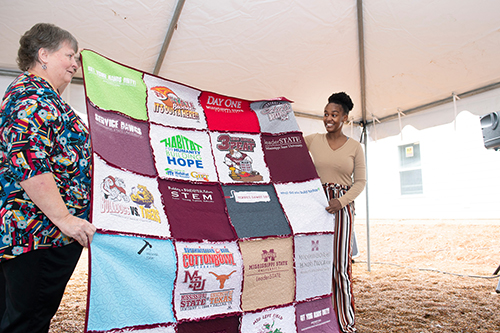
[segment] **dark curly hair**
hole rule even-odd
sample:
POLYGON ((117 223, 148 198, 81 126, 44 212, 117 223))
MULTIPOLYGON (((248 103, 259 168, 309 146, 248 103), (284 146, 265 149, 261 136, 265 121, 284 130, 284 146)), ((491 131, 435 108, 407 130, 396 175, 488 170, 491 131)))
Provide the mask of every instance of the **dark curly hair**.
POLYGON ((20 70, 25 71, 31 68, 39 61, 38 54, 39 49, 43 48, 51 52, 58 51, 64 42, 68 42, 75 52, 75 54, 78 50, 78 43, 74 36, 67 31, 49 23, 37 23, 30 30, 26 31, 19 41, 20 45, 18 52, 17 63, 20 70))
POLYGON ((348 95, 344 92, 338 92, 340 93, 335 93, 331 95, 328 99, 328 103, 334 103, 339 105, 342 106, 345 115, 348 115, 349 113, 352 109, 354 105, 349 95, 348 95))

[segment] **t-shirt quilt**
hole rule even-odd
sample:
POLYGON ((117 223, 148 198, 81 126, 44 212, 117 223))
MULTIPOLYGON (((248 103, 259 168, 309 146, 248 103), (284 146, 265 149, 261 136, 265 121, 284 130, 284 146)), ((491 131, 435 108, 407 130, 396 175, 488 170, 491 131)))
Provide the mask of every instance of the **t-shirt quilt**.
POLYGON ((89 284, 85 332, 218 333, 263 332, 339 332, 331 301, 333 234, 334 215, 326 213, 327 201, 294 116, 290 101, 284 98, 251 101, 202 90, 146 73, 119 63, 89 50, 81 53, 93 154, 91 222, 98 228, 89 251, 89 284))

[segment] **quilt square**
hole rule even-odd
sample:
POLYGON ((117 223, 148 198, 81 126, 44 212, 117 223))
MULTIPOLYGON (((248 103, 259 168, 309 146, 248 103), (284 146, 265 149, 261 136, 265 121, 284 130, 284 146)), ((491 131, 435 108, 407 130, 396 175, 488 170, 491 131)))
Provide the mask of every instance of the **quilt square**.
POLYGON ((218 179, 215 167, 208 134, 203 131, 186 130, 151 124, 150 135, 155 159, 155 163, 158 174, 161 178, 170 179, 177 179, 191 181, 217 181, 218 179))
POLYGON ((85 81, 85 89, 87 97, 96 105, 101 109, 118 111, 132 118, 142 120, 147 120, 146 101, 146 87, 142 79, 142 73, 133 69, 117 63, 88 50, 81 51, 82 65, 82 69, 85 81))
POLYGON ((297 332, 295 321, 295 310, 293 306, 270 309, 253 313, 245 313, 242 318, 241 328, 241 332, 250 333, 274 333, 283 332, 292 333, 297 332))
POLYGON ((177 266, 177 262, 173 245, 170 240, 113 235, 95 233, 90 249, 91 259, 87 327, 88 331, 103 331, 120 328, 171 323, 175 322, 172 303, 172 297, 177 266))
POLYGON ((92 133, 92 143, 93 151, 97 153, 110 163, 137 173, 153 176, 157 174, 154 165, 152 152, 149 140, 149 123, 135 120, 118 113, 112 112, 106 112, 98 109, 87 100, 87 108, 89 123, 92 133))
POLYGON ((273 182, 296 182, 310 180, 318 177, 315 167, 311 159, 305 142, 301 133, 289 133, 285 134, 277 135, 262 134, 263 149, 265 154, 265 159, 269 168, 273 182))
POLYGON ((251 311, 268 307, 282 305, 290 303, 294 301, 295 289, 295 279, 293 257, 293 240, 290 236, 286 238, 270 238, 255 240, 240 241, 239 244, 243 258, 244 268, 244 276, 242 302, 242 309, 245 311, 251 311))
POLYGON ((294 116, 291 104, 288 100, 278 99, 275 100, 259 101, 251 103, 251 109, 254 110, 258 118, 262 134, 263 133, 279 133, 300 131, 299 127, 294 116))
POLYGON ((156 178, 152 178, 124 171, 109 165, 94 153, 93 193, 92 200, 92 222, 97 228, 111 231, 170 237, 170 229, 168 220, 163 207, 161 195, 156 178))
POLYGON ((235 240, 236 236, 227 216, 225 203, 221 189, 218 184, 195 184, 163 180, 159 179, 159 189, 163 196, 167 214, 171 228, 172 236, 178 239, 189 240, 235 240))
POLYGON ((205 111, 209 130, 214 131, 228 131, 252 133, 258 133, 260 130, 259 123, 255 112, 250 109, 250 102, 245 100, 221 95, 215 93, 203 91, 200 97, 200 102, 205 111))
POLYGON ((325 297, 319 299, 301 303, 296 305, 296 316, 297 330, 298 332, 317 333, 342 333, 339 327, 337 317, 332 307, 332 297, 325 297))
POLYGON ((177 327, 178 333, 239 333, 240 316, 232 315, 234 316, 220 317, 206 320, 182 322, 177 327))
POLYGON ((332 290, 333 254, 333 234, 315 234, 313 235, 298 235, 294 237, 295 241, 294 253, 295 255, 296 279, 296 301, 302 301, 311 298, 324 295, 331 294, 332 290))
POLYGON ((274 189, 272 185, 258 184, 260 185, 222 185, 228 211, 231 222, 234 227, 239 238, 260 237, 282 235, 287 235, 291 234, 291 230, 282 208, 279 202, 274 189))
POLYGON ((269 171, 264 160, 260 136, 256 135, 240 133, 229 133, 211 132, 211 139, 213 147, 212 149, 215 159, 219 176, 222 183, 237 183, 270 182, 269 171))
POLYGON ((181 84, 150 75, 144 73, 144 81, 147 87, 147 104, 149 120, 159 124, 164 124, 177 127, 182 127, 202 129, 206 129, 207 127, 204 113, 202 108, 198 101, 201 91, 181 84))
POLYGON ((290 223, 294 233, 306 233, 329 232, 333 232, 335 215, 328 213, 325 209, 328 205, 326 197, 319 179, 298 183, 275 184, 276 192, 290 223))
POLYGON ((218 243, 198 243, 176 242, 177 257, 179 258, 175 291, 174 296, 174 304, 177 320, 203 318, 210 316, 232 313, 241 311, 240 304, 242 285, 242 276, 243 268, 242 258, 236 242, 218 243))

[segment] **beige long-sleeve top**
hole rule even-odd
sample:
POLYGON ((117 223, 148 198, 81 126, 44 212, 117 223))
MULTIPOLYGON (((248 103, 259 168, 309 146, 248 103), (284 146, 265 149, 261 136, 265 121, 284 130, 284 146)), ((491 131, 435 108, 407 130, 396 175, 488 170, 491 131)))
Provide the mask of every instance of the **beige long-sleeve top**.
POLYGON ((322 183, 334 183, 352 187, 339 199, 342 207, 352 202, 364 189, 366 182, 366 169, 364 153, 360 143, 349 137, 344 145, 334 151, 327 142, 326 133, 315 133, 305 137, 306 144, 310 152, 317 171, 322 183))

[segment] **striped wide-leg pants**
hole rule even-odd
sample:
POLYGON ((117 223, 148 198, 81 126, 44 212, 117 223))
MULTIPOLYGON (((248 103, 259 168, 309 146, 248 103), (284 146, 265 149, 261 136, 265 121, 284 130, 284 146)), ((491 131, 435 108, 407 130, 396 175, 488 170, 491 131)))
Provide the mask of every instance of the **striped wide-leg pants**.
MULTIPOLYGON (((335 219, 333 259, 334 268, 333 269, 333 299, 334 307, 338 317, 340 327, 343 332, 356 332, 355 325, 355 320, 354 299, 352 291, 351 260, 351 242, 353 223, 353 212, 350 204, 344 207, 335 214, 335 219)), ((343 196, 350 187, 332 183, 325 183, 323 186, 328 200, 333 199, 337 199, 343 196)))

